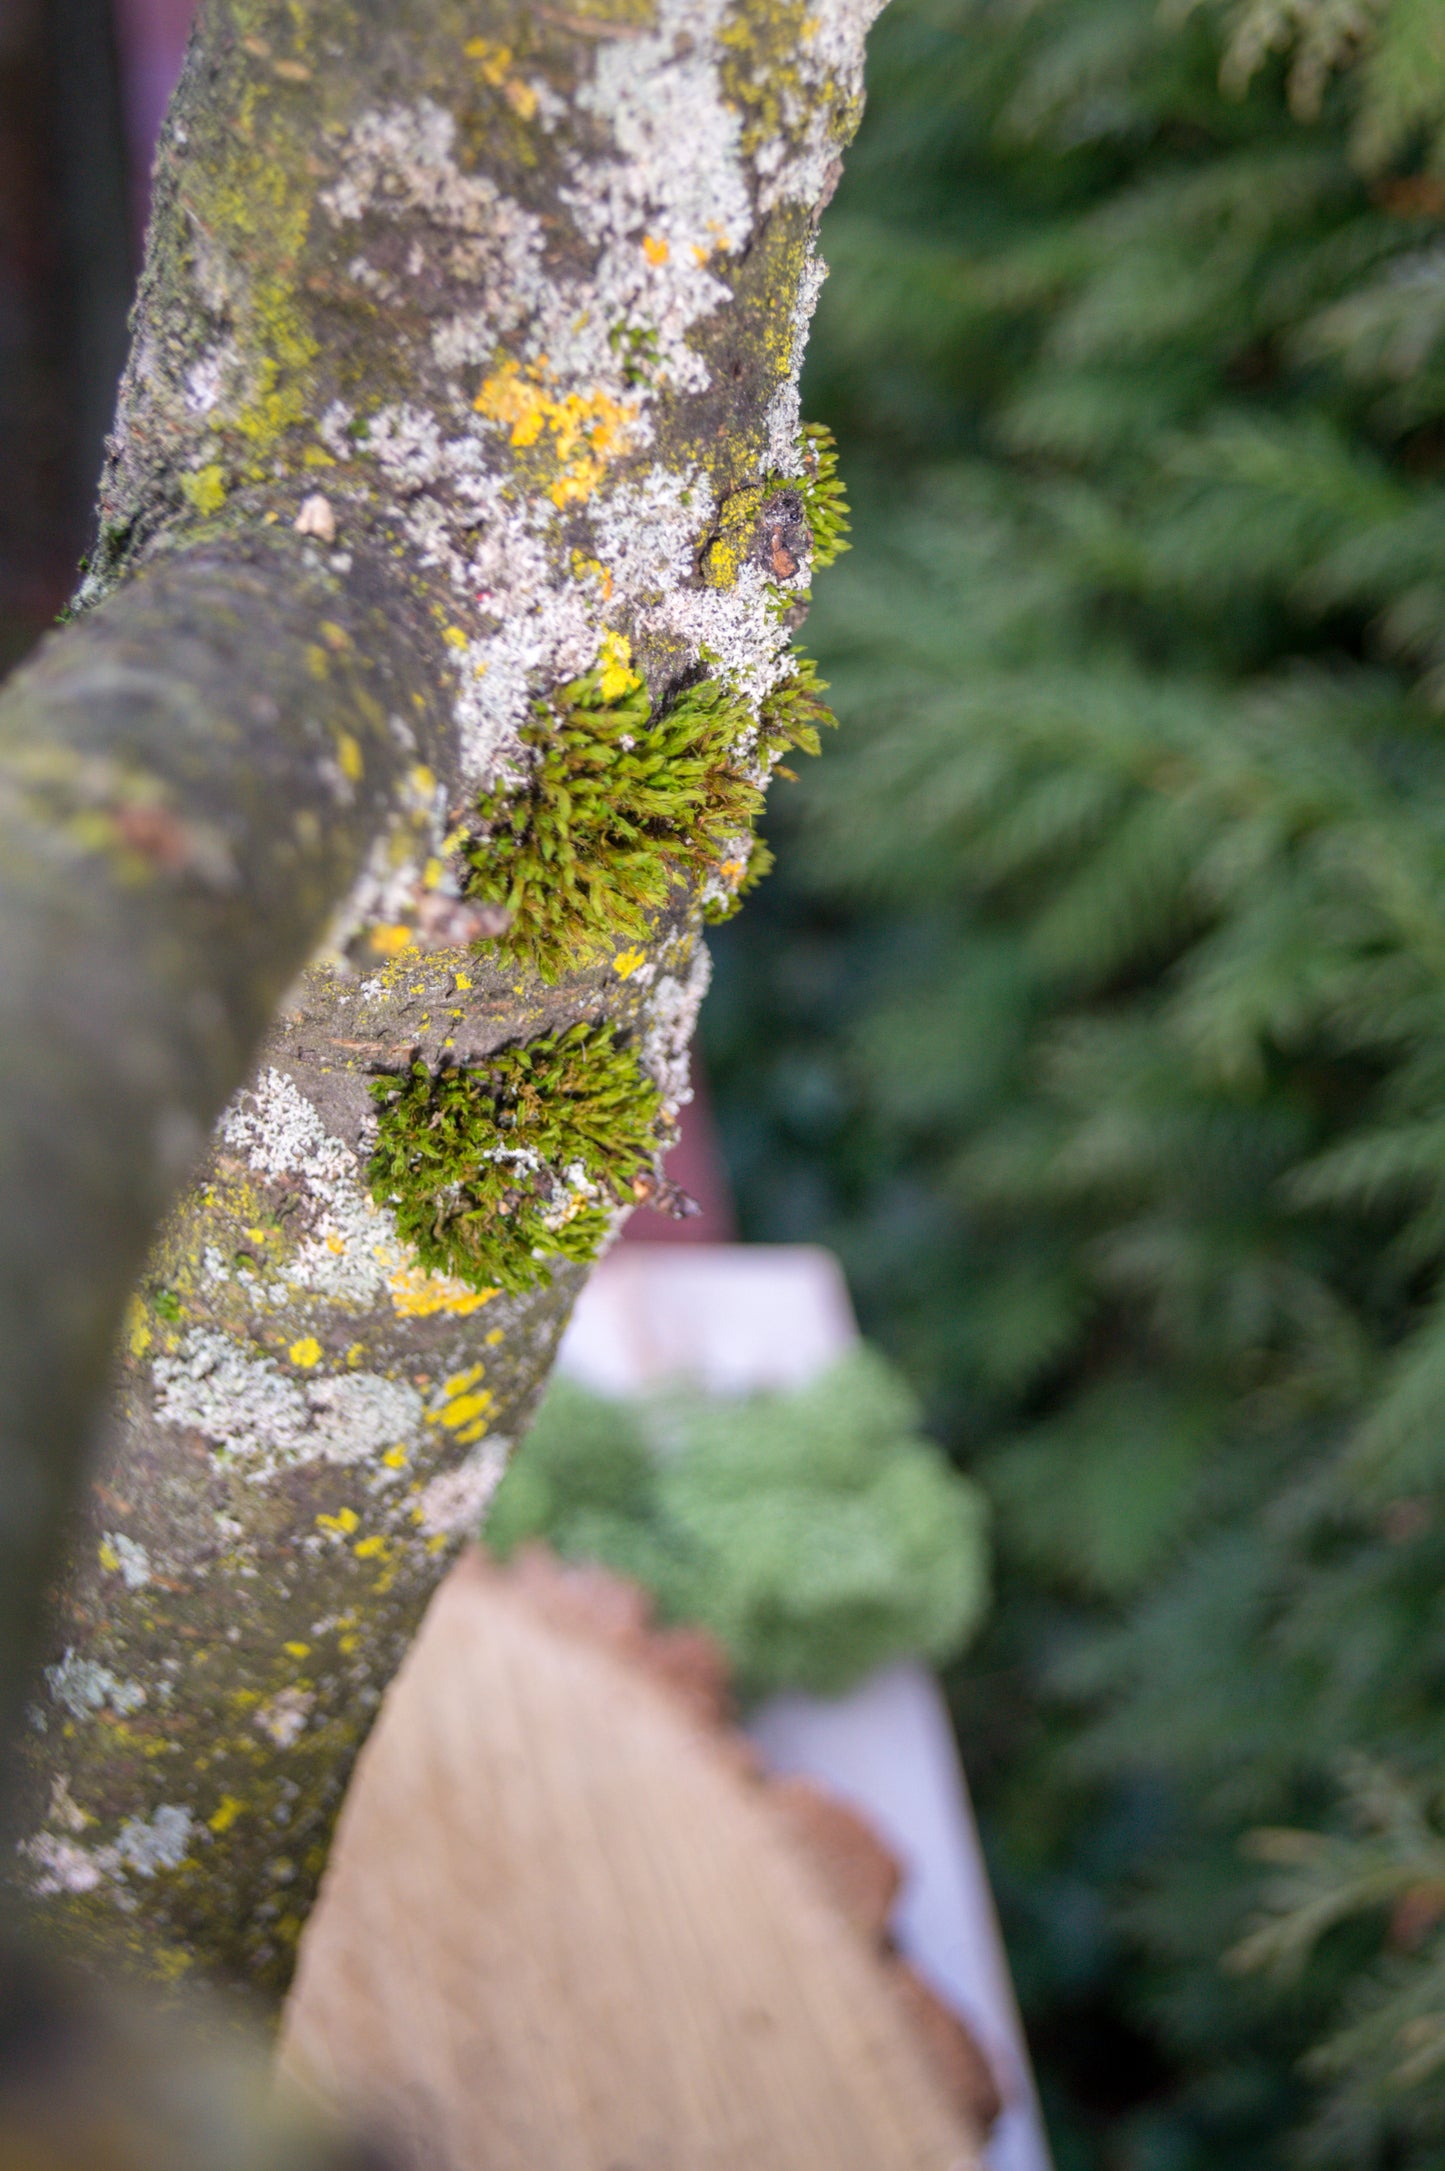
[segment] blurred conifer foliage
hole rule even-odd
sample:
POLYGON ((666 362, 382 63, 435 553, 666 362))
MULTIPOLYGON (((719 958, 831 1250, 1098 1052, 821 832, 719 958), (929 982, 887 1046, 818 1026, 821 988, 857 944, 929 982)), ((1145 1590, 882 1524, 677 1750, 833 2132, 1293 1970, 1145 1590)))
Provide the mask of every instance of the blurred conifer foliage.
POLYGON ((1445 2160, 1445 118, 1445 9, 1438 0, 895 0, 876 32, 869 119, 824 236, 831 261, 808 402, 837 428, 855 504, 855 551, 821 586, 812 627, 845 731, 794 798, 782 874, 747 925, 721 934, 709 1049, 750 1235, 824 1238, 843 1254, 869 1330, 902 1362, 995 1506, 1002 1589, 993 1621, 956 1691, 1062 2167, 1435 2166, 1445 2160))

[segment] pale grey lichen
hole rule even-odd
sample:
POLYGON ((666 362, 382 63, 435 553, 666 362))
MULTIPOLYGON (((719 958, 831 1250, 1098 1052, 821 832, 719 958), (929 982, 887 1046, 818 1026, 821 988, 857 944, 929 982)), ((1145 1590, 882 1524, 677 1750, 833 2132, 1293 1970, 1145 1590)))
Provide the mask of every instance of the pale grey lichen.
POLYGON ((141 1708, 147 1701, 145 1688, 139 1682, 123 1680, 110 1668, 67 1647, 60 1661, 46 1668, 45 1677, 54 1700, 78 1719, 88 1719, 104 1708, 125 1717, 141 1708))
POLYGON ((711 957, 704 940, 699 935, 677 971, 661 974, 650 992, 645 1009, 641 1057, 643 1066, 662 1092, 664 1113, 671 1120, 691 1098, 689 1051, 697 1015, 711 978, 711 957))
POLYGON ((113 1867, 113 1859, 103 1859, 103 1850, 90 1851, 66 1836, 49 1832, 40 1832, 19 1843, 17 1853, 33 1868, 27 1883, 33 1895, 42 1898, 64 1894, 85 1894, 100 1886, 113 1867))
POLYGON ((420 1528, 425 1536, 449 1538, 479 1533, 492 1498, 505 1473, 512 1446, 511 1440, 499 1434, 486 1439, 455 1469, 437 1475, 424 1487, 416 1501, 420 1528))
POLYGON ((361 1307, 372 1304, 397 1274, 414 1264, 414 1250, 398 1235, 391 1211, 375 1204, 364 1182, 359 1156, 327 1129, 318 1112, 287 1075, 270 1066, 228 1106, 220 1122, 222 1144, 243 1155, 257 1175, 302 1179, 301 1204, 306 1234, 278 1269, 287 1283, 316 1296, 361 1307))
POLYGON ((291 1748, 303 1733, 316 1702, 315 1692, 293 1685, 278 1692, 257 1709, 253 1716, 253 1724, 276 1746, 284 1750, 291 1748))
POLYGON ((317 1376, 289 1374, 274 1358, 213 1328, 194 1328, 184 1335, 178 1355, 162 1354, 151 1365, 158 1421, 199 1431, 225 1463, 237 1465, 250 1478, 261 1483, 283 1470, 319 1460, 341 1465, 363 1463, 386 1448, 417 1437, 423 1414, 422 1395, 409 1383, 362 1370, 317 1376))
MULTIPOLYGON (((127 1589, 133 1591, 146 1587, 150 1581, 152 1572, 150 1558, 144 1546, 124 1533, 106 1532, 103 1539, 103 1548, 108 1551, 127 1589)), ((110 1565, 103 1552, 102 1565, 110 1565)))
POLYGON ((160 1869, 174 1869, 184 1861, 191 1844, 194 1823, 191 1813, 185 1806, 163 1804, 156 1807, 147 1819, 132 1817, 121 1823, 112 1852, 119 1863, 141 1877, 149 1880, 160 1869))

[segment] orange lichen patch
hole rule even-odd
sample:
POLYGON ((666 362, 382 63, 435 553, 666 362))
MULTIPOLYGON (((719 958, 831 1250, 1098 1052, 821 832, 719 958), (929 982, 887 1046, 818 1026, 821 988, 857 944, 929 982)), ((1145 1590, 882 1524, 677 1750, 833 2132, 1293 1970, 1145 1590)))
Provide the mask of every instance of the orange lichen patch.
POLYGON ((474 1289, 456 1278, 411 1266, 390 1276, 389 1286, 395 1311, 403 1317, 429 1317, 441 1312, 460 1317, 470 1316, 500 1293, 493 1287, 474 1289))
POLYGON ((643 252, 649 263, 655 266, 661 266, 668 261, 670 254, 670 246, 666 238, 649 235, 644 236, 642 243, 643 252))
POLYGON ((484 382, 473 403, 478 414, 507 428, 512 447, 523 450, 543 443, 555 458, 558 472, 547 493, 558 507, 586 500, 598 486, 610 462, 629 451, 636 404, 620 401, 600 389, 586 395, 571 391, 557 398, 546 386, 541 361, 524 372, 516 360, 509 359, 484 382))

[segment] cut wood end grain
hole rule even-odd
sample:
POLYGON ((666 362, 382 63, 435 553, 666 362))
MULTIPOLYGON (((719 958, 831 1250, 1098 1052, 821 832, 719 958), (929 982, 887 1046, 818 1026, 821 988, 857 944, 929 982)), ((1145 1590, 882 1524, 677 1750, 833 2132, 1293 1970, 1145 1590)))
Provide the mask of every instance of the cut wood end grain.
POLYGON ((964 2171, 977 2171, 981 2126, 957 2085, 944 2085, 883 1961, 847 1916, 876 1923, 884 1878, 875 1860, 865 1909, 860 1844, 851 1840, 850 1899, 836 1905, 798 1843, 799 1789, 758 1784, 751 1752, 720 1719, 723 1681, 707 1639, 656 1630, 640 1592, 602 1571, 576 1571, 534 1554, 505 1572, 469 1555, 439 1593, 362 1757, 288 2003, 281 2056, 286 2067, 350 2108, 364 2106, 431 2171, 964 2171))

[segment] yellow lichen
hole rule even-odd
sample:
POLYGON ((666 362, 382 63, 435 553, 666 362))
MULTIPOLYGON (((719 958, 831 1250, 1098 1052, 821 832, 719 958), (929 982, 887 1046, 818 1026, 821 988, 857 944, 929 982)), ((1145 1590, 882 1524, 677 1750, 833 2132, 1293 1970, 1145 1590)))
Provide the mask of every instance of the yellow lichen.
POLYGON ((722 505, 717 533, 703 553, 702 568, 705 581, 714 588, 733 588, 755 536, 758 517, 766 495, 761 485, 749 485, 730 494, 722 505))
POLYGON ((486 1415, 493 1408, 494 1398, 490 1392, 484 1389, 475 1393, 459 1396, 442 1410, 433 1414, 431 1421, 441 1423, 446 1429, 457 1431, 471 1425, 473 1421, 486 1415))
POLYGON ((485 1375, 484 1364, 478 1363, 466 1369, 450 1376, 443 1382, 441 1392, 443 1399, 449 1399, 465 1392, 476 1385, 485 1375))
POLYGON ((411 1267, 392 1274, 389 1284, 395 1311, 403 1317, 429 1317, 441 1312, 460 1317, 469 1316, 499 1294, 496 1288, 474 1289, 453 1277, 438 1273, 430 1273, 419 1267, 411 1267))
POLYGON ((151 1346, 152 1334, 144 1305, 138 1296, 133 1295, 128 1302, 126 1320, 126 1340, 131 1355, 138 1358, 151 1346))
POLYGON ((542 445, 557 469, 547 492, 558 508, 587 500, 601 481, 610 463, 630 450, 636 406, 598 389, 586 395, 571 391, 559 397, 547 388, 544 359, 524 370, 516 360, 508 358, 483 384, 473 403, 478 414, 508 429, 510 444, 519 451, 542 445))
POLYGON ((211 463, 181 475, 181 486, 183 493, 195 511, 203 516, 209 516, 217 512, 225 502, 228 493, 225 472, 219 464, 211 463))
POLYGON ((291 1362, 302 1369, 314 1367, 320 1360, 323 1354, 321 1346, 314 1336, 307 1335, 300 1338, 290 1345, 288 1353, 291 1362))
POLYGON ((509 47, 482 37, 477 37, 468 41, 463 49, 466 56, 479 62, 482 79, 491 87, 500 87, 506 79, 513 57, 509 47))
POLYGON ((608 702, 618 701, 642 684, 641 676, 631 668, 631 646, 626 636, 616 631, 603 631, 598 660, 598 685, 602 698, 608 702))

